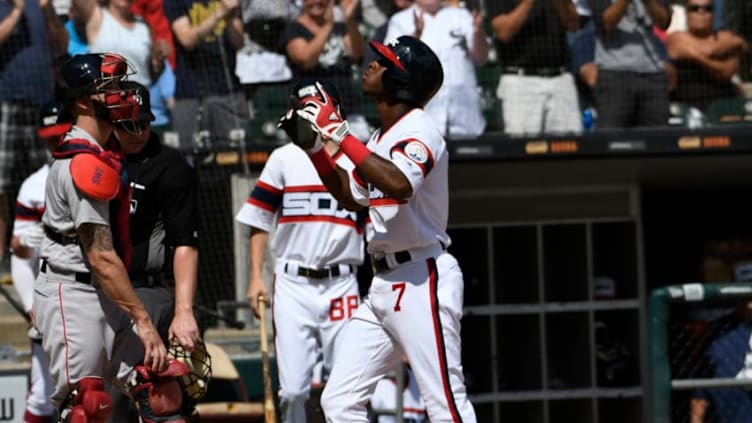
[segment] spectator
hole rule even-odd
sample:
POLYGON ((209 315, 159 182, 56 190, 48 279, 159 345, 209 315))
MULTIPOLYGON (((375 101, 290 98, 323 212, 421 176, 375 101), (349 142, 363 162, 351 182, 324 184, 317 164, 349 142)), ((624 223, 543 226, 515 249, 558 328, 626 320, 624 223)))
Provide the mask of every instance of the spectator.
POLYGON ((474 66, 485 63, 488 57, 488 41, 482 27, 483 19, 480 11, 476 10, 471 13, 466 7, 444 5, 441 0, 417 0, 415 4, 395 14, 390 18, 385 39, 388 43, 395 40, 402 35, 412 35, 424 41, 438 55, 444 70, 444 81, 440 89, 424 108, 434 121, 444 137, 451 138, 463 138, 476 137, 484 132, 486 123, 481 111, 481 104, 474 66))
POLYGON ((164 13, 163 0, 134 0, 131 7, 131 12, 137 16, 141 16, 151 29, 155 45, 160 45, 167 46, 165 51, 169 64, 174 70, 176 63, 174 41, 169 23, 164 13))
MULTIPOLYGON (((389 22, 386 19, 383 24, 374 29, 371 34, 370 40, 375 42, 384 43, 389 22)), ((390 17, 396 13, 414 4, 412 0, 391 0, 388 15, 390 17)), ((373 60, 378 60, 378 54, 372 49, 365 49, 363 64, 366 66, 373 60)))
POLYGON ((669 34, 666 43, 669 55, 676 68, 678 81, 677 86, 673 93, 673 100, 685 103, 705 113, 709 105, 715 100, 740 96, 740 91, 731 78, 738 72, 741 54, 748 52, 747 43, 739 36, 728 30, 713 31, 713 2, 709 0, 687 0, 686 6, 687 14, 687 31, 677 31, 669 34))
MULTIPOLYGON (((752 2, 745 0, 725 0, 725 27, 738 34, 748 43, 752 43, 752 2)), ((740 74, 743 80, 747 81, 752 79, 750 72, 750 59, 749 55, 744 55, 742 61, 740 74)))
POLYGON ((287 0, 241 0, 241 7, 243 14, 243 22, 248 36, 245 46, 238 52, 235 71, 242 84, 246 87, 249 98, 253 98, 256 90, 260 84, 287 82, 293 77, 284 54, 284 47, 283 38, 288 21, 295 18, 291 13, 291 8, 287 0))
POLYGON ((110 52, 119 54, 126 58, 134 67, 135 73, 129 76, 130 79, 147 86, 151 85, 150 68, 153 43, 150 30, 144 21, 133 14, 130 10, 133 0, 107 0, 104 7, 99 4, 98 0, 73 0, 85 25, 86 38, 91 52, 110 52))
POLYGON ((596 26, 596 39, 595 62, 598 67, 598 76, 594 93, 598 114, 598 128, 621 128, 667 125, 669 111, 668 102, 669 82, 661 55, 661 43, 653 33, 653 25, 665 30, 670 23, 671 13, 664 0, 589 0, 596 26))
MULTIPOLYGON (((705 354, 711 367, 712 377, 721 378, 750 377, 746 373, 745 358, 749 350, 749 341, 752 334, 752 303, 742 303, 735 310, 711 322, 707 330, 707 336, 710 340, 705 354)), ((690 423, 702 423, 706 421, 711 421, 709 409, 712 405, 715 412, 713 421, 720 423, 748 422, 752 413, 752 402, 745 388, 735 388, 711 389, 701 389, 693 392, 690 402, 690 423)), ((750 281, 749 275, 740 278, 740 272, 749 273, 749 264, 735 265, 736 281, 750 281)))
POLYGON ((45 162, 48 156, 44 145, 38 142, 36 135, 39 118, 39 108, 51 100, 53 59, 64 54, 68 41, 65 30, 48 0, 14 0, 9 2, 0 2, 0 111, 0 207, 0 277, 9 276, 10 264, 7 244, 10 200, 14 197, 13 192, 20 183, 20 178, 26 176, 45 162))
POLYGON ((200 131, 214 139, 230 140, 230 131, 239 128, 248 120, 248 108, 243 96, 239 92, 239 82, 232 72, 235 67, 235 52, 243 46, 244 38, 242 22, 238 14, 239 4, 237 0, 164 0, 165 12, 174 34, 177 55, 175 101, 172 113, 173 128, 178 132, 180 147, 190 157, 190 151, 194 145, 200 131))
POLYGON ((344 22, 335 21, 335 0, 304 0, 302 13, 297 19, 289 24, 285 36, 285 50, 295 79, 323 77, 333 82, 343 97, 343 107, 348 116, 352 131, 367 140, 369 133, 360 105, 353 81, 352 65, 361 63, 364 56, 364 39, 359 30, 355 12, 360 0, 342 0, 341 5, 344 22))
MULTIPOLYGON (((174 96, 176 83, 175 79, 175 75, 169 64, 169 60, 165 56, 167 51, 162 49, 156 49, 151 59, 152 80, 154 81, 149 88, 149 92, 151 99, 151 111, 155 117, 151 125, 151 132, 160 135, 166 131, 171 129, 171 111, 174 106, 175 100, 174 96)), ((164 41, 157 42, 164 45, 164 41)))
POLYGON ((69 55, 72 56, 78 54, 85 54, 89 52, 88 43, 86 33, 85 23, 82 19, 78 8, 75 3, 72 3, 68 14, 68 21, 64 24, 69 36, 69 42, 67 50, 69 55))
POLYGON ((488 2, 487 11, 492 18, 491 24, 497 40, 497 51, 502 71, 496 95, 502 102, 502 109, 505 133, 513 135, 537 134, 543 132, 566 133, 580 133, 582 129, 577 93, 573 76, 568 72, 569 62, 569 51, 566 38, 566 30, 573 31, 579 27, 579 17, 571 0, 556 0, 552 2, 543 2, 531 0, 494 0, 488 2))

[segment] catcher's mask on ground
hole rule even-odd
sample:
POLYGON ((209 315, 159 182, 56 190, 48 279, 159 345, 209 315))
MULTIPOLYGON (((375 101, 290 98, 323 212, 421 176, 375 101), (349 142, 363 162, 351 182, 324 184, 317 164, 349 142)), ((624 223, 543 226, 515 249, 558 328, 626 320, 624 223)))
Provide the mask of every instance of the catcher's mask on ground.
POLYGON ((190 369, 189 374, 179 377, 178 380, 185 394, 190 398, 197 401, 205 395, 212 373, 211 358, 203 341, 199 340, 195 343, 193 351, 189 352, 181 345, 176 340, 172 340, 168 350, 168 355, 186 364, 190 369))

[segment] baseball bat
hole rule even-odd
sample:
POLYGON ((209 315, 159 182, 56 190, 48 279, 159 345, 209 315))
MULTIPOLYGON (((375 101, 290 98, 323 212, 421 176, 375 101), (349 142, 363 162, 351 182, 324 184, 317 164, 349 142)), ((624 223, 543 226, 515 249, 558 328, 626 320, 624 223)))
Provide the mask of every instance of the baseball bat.
POLYGON ((198 304, 194 306, 198 312, 214 317, 223 321, 233 328, 238 329, 244 329, 245 323, 242 322, 218 312, 198 304))
POLYGON ((31 318, 24 308, 23 305, 18 302, 5 288, 1 283, 0 285, 0 294, 2 294, 13 308, 29 323, 31 323, 31 318))
POLYGON ((264 387, 264 410, 266 423, 276 423, 276 415, 272 392, 270 369, 268 349, 268 343, 266 331, 265 312, 266 300, 263 296, 258 296, 258 303, 260 334, 260 348, 262 356, 263 383, 264 387))

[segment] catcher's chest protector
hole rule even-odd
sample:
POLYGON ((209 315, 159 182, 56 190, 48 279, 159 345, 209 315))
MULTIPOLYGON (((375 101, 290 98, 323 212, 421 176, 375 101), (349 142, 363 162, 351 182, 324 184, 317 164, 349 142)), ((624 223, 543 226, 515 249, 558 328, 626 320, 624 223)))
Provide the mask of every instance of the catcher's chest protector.
POLYGON ((79 190, 91 198, 102 201, 109 201, 110 207, 110 225, 117 252, 127 267, 130 262, 131 254, 131 245, 129 232, 130 202, 130 186, 123 156, 116 142, 111 141, 107 143, 106 150, 99 149, 83 139, 70 139, 59 144, 52 156, 57 159, 72 158, 70 170, 74 183, 79 190))

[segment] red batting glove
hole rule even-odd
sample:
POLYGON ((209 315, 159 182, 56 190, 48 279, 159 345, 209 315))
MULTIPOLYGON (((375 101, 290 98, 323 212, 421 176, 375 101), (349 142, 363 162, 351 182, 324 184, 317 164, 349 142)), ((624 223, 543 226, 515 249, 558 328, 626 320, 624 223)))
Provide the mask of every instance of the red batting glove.
POLYGON ((312 128, 326 139, 330 140, 339 145, 346 136, 350 134, 347 121, 343 119, 332 99, 322 86, 317 81, 316 86, 321 94, 322 100, 314 98, 307 101, 302 108, 296 111, 299 116, 310 123, 312 128))

